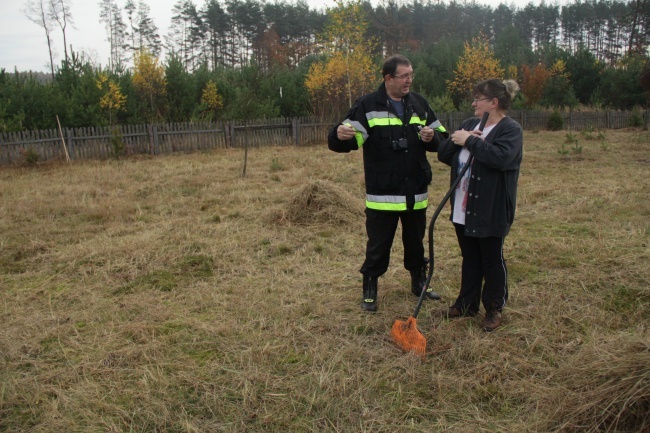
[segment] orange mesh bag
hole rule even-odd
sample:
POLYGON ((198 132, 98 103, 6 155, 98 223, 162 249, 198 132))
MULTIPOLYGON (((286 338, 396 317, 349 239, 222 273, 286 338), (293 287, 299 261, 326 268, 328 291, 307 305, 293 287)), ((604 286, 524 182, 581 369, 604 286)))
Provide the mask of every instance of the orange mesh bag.
POLYGON ((413 352, 423 358, 425 357, 426 349, 426 338, 421 334, 417 328, 417 320, 413 317, 409 317, 406 321, 396 320, 391 329, 391 335, 396 345, 406 352, 413 352))

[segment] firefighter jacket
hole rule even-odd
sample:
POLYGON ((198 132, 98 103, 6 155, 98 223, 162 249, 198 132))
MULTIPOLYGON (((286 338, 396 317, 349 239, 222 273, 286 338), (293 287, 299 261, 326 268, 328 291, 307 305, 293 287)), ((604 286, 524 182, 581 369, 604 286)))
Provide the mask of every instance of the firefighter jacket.
POLYGON ((390 102, 383 82, 378 90, 358 99, 348 113, 342 124, 354 127, 357 136, 352 140, 340 141, 337 136, 338 123, 328 134, 328 146, 330 150, 343 153, 362 148, 363 153, 367 208, 382 211, 401 211, 426 209, 428 202, 428 186, 432 179, 431 167, 426 156, 426 151, 435 152, 441 139, 449 135, 438 120, 426 100, 418 94, 410 92, 402 99, 404 115, 400 118, 390 102), (427 143, 420 140, 419 129, 427 125, 436 131, 431 142, 427 143))
MULTIPOLYGON (((519 123, 509 117, 503 117, 485 138, 470 136, 464 145, 473 157, 469 181, 464 234, 471 237, 504 237, 508 234, 515 216, 518 178, 523 154, 523 132, 519 123)), ((463 147, 455 145, 450 138, 440 144, 438 151, 438 159, 451 167, 450 184, 454 181, 458 174, 458 158, 463 147)), ((480 119, 471 117, 460 124, 459 129, 474 130, 480 119)), ((453 210, 454 193, 451 198, 453 210)))

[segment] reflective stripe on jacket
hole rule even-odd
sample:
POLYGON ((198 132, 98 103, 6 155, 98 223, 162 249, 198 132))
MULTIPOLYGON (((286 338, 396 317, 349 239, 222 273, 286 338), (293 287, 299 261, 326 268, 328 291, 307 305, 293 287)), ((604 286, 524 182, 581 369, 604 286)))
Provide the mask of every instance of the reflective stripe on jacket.
POLYGON ((428 186, 432 180, 431 167, 426 156, 426 151, 435 152, 442 137, 449 136, 424 98, 412 91, 403 98, 404 116, 400 118, 388 100, 384 84, 382 84, 377 91, 361 97, 350 110, 342 123, 356 129, 355 139, 339 141, 336 133, 337 125, 328 133, 328 145, 331 150, 338 152, 346 152, 362 149, 364 153, 364 170, 366 190, 366 208, 384 211, 401 211, 427 209, 428 203, 428 186), (436 131, 433 140, 427 144, 420 140, 419 129, 427 125, 436 131))

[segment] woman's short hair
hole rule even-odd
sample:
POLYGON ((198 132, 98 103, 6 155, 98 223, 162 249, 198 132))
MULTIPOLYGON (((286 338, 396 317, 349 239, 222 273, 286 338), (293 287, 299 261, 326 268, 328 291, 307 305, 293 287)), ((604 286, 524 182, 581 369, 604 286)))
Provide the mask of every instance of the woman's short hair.
POLYGON ((473 89, 474 98, 480 95, 491 98, 495 98, 498 100, 500 108, 505 109, 509 109, 511 106, 515 96, 519 90, 519 87, 516 81, 511 79, 501 80, 494 78, 489 79, 478 82, 473 89))

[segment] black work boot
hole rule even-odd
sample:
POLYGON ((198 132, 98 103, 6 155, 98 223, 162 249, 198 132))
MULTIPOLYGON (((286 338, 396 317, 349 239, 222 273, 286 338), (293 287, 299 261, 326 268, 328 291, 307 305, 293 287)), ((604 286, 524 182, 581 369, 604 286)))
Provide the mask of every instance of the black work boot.
MULTIPOLYGON (((421 268, 410 272, 411 276, 411 291, 415 296, 419 297, 426 282, 428 274, 428 259, 425 259, 425 265, 421 268)), ((441 296, 428 287, 425 295, 425 299, 440 300, 441 296)))
POLYGON ((377 299, 378 281, 378 277, 365 275, 363 277, 363 290, 362 309, 366 311, 373 312, 377 311, 377 299))

